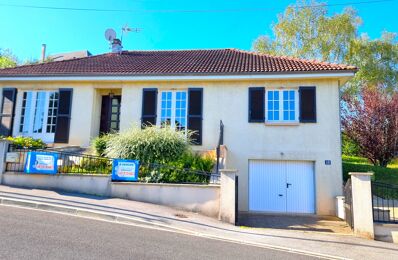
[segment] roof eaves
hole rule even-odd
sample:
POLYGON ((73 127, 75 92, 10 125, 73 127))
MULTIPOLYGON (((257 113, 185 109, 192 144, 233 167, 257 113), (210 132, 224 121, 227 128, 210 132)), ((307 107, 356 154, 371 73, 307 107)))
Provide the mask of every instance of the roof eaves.
POLYGON ((338 73, 345 74, 350 73, 355 74, 357 71, 357 69, 338 69, 336 70, 331 70, 309 71, 299 71, 277 72, 259 72, 219 73, 170 73, 166 74, 164 73, 160 74, 138 73, 137 74, 131 73, 117 73, 119 74, 111 73, 73 73, 53 74, 37 75, 39 74, 10 75, 0 74, 0 78, 14 78, 18 79, 23 78, 60 78, 64 77, 66 78, 81 77, 85 78, 106 77, 112 78, 113 77, 206 77, 211 76, 226 77, 231 76, 235 77, 240 76, 244 77, 251 76, 265 76, 292 75, 300 75, 317 76, 315 75, 334 74, 338 73))

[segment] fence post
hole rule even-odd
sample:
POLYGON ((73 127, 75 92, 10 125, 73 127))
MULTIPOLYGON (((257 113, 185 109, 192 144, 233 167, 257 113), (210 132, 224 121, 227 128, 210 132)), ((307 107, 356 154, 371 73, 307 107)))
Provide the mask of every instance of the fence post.
POLYGON ((236 198, 235 185, 237 170, 231 169, 220 169, 221 178, 220 183, 220 205, 219 220, 230 223, 235 225, 236 217, 236 198))
POLYGON ((6 168, 6 161, 5 163, 6 156, 8 149, 9 142, 6 140, 0 140, 0 184, 2 184, 3 174, 5 172, 6 168))
POLYGON ((352 207, 353 215, 354 233, 359 236, 371 239, 374 239, 373 209, 372 203, 371 180, 371 176, 374 174, 370 172, 354 172, 350 173, 352 185, 352 207))

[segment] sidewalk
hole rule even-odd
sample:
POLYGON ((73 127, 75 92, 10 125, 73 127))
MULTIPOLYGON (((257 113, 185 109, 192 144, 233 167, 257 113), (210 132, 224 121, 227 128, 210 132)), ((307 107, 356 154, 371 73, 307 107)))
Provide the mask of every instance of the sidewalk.
POLYGON ((270 247, 282 250, 301 251, 307 253, 320 254, 330 258, 367 259, 398 259, 398 245, 387 243, 357 238, 350 235, 340 235, 314 232, 287 230, 258 228, 236 227, 205 216, 168 207, 126 200, 52 191, 15 188, 0 185, 0 198, 1 204, 19 206, 60 212, 88 217, 93 217, 111 221, 133 223, 176 231, 188 234, 249 244, 266 247, 270 247))

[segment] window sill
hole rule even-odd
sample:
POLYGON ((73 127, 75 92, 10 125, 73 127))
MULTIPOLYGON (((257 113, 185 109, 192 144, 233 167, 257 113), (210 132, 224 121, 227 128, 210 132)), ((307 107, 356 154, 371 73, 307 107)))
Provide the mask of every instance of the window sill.
POLYGON ((272 122, 266 121, 265 124, 267 126, 297 126, 301 123, 299 121, 285 122, 272 122))

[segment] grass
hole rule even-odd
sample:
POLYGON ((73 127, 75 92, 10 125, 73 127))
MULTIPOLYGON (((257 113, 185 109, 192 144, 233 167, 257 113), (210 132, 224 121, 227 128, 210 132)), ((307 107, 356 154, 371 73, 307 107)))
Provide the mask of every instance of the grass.
POLYGON ((374 172, 373 180, 386 183, 398 185, 398 159, 393 160, 386 168, 372 165, 367 159, 361 157, 349 156, 343 155, 342 159, 343 161, 343 177, 345 182, 349 177, 348 172, 374 172))

